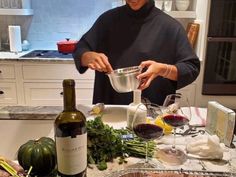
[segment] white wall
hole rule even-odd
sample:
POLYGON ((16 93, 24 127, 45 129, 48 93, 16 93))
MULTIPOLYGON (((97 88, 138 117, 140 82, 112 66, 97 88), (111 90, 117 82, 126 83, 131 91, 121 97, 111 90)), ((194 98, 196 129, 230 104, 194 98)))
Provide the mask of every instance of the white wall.
POLYGON ((112 3, 116 0, 31 0, 31 5, 34 12, 34 16, 0 16, 0 36, 3 42, 7 41, 8 35, 8 25, 20 25, 22 30, 22 40, 27 39, 32 44, 32 48, 45 49, 57 49, 56 42, 67 38, 75 39, 79 39, 85 31, 86 31, 90 28, 100 14, 105 11, 112 8, 112 3))

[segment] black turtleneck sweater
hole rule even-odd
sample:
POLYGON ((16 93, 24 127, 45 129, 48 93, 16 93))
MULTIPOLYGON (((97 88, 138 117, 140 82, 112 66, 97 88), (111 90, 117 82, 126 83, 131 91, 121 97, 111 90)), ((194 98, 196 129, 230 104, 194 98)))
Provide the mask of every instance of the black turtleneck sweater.
MULTIPOLYGON (((153 80, 150 86, 142 92, 142 97, 148 98, 152 103, 162 104, 166 96, 187 85, 194 81, 198 76, 200 68, 200 63, 187 39, 186 33, 181 24, 154 6, 154 2, 150 0, 147 4, 137 11, 133 11, 128 5, 126 5, 112 9, 102 14, 97 20, 90 30, 82 36, 73 55, 76 66, 80 73, 83 73, 89 68, 81 66, 80 59, 82 54, 87 51, 94 51, 103 53, 108 57, 109 61, 114 69, 138 65, 145 60, 153 60, 164 63, 175 65, 178 70, 178 81, 172 81, 159 76, 153 80)), ((132 93, 117 93, 112 87, 107 76, 104 73, 95 71, 95 77, 93 103, 102 102, 106 104, 124 104, 126 105, 132 102, 132 93)))

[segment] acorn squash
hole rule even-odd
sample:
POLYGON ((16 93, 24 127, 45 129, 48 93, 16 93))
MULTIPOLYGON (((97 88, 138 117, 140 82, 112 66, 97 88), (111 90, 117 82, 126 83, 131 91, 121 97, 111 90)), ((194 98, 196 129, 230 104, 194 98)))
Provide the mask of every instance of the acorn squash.
POLYGON ((42 176, 50 174, 55 168, 56 166, 56 154, 55 143, 53 139, 46 137, 41 137, 40 139, 27 141, 26 143, 20 146, 17 156, 19 164, 26 170, 28 170, 32 165, 32 174, 42 176))

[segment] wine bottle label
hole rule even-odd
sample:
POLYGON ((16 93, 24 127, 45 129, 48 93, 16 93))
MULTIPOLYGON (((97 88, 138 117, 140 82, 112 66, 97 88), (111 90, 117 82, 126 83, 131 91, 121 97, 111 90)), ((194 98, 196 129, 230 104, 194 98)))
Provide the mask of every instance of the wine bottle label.
POLYGON ((67 175, 74 175, 79 173, 85 170, 87 166, 87 133, 81 135, 77 135, 76 137, 55 137, 56 141, 57 160, 58 170, 61 173, 67 175))

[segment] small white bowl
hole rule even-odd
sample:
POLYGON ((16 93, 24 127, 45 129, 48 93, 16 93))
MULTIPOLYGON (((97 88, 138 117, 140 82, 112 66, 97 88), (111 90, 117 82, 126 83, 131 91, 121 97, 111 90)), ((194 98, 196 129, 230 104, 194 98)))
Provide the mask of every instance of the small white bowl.
POLYGON ((176 9, 179 11, 185 11, 189 8, 190 2, 190 0, 176 0, 176 4, 174 5, 176 5, 176 9))

